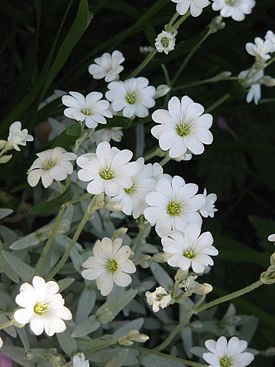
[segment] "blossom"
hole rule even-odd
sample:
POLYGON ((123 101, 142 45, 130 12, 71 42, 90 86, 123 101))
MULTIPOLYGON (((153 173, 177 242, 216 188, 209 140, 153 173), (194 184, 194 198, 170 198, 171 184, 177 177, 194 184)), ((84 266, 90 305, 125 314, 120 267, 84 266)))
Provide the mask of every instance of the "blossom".
POLYGON ((32 135, 28 134, 28 130, 26 129, 20 130, 22 129, 22 125, 20 121, 14 121, 10 126, 9 130, 8 143, 10 147, 18 151, 20 151, 19 145, 26 146, 26 143, 29 142, 33 141, 34 139, 32 135))
POLYGON ((213 136, 209 129, 211 127, 213 119, 209 113, 203 114, 204 110, 203 106, 195 102, 187 96, 185 96, 180 99, 176 97, 171 98, 168 103, 168 110, 160 109, 156 110, 152 115, 152 119, 160 125, 154 126, 151 130, 152 135, 159 140, 160 148, 165 151, 169 150, 169 156, 172 158, 181 158, 188 151, 196 155, 203 153, 204 149, 204 144, 211 144, 213 140, 213 136))
POLYGON ((210 3, 208 0, 171 0, 172 2, 177 3, 176 10, 180 15, 183 15, 187 13, 190 8, 190 14, 194 17, 198 17, 202 12, 203 8, 207 7, 210 3))
POLYGON ((121 207, 121 211, 128 215, 132 214, 134 219, 136 219, 142 214, 147 206, 145 198, 148 193, 153 190, 160 176, 163 172, 162 167, 157 163, 151 164, 151 163, 144 165, 144 158, 141 157, 137 160, 138 168, 136 175, 132 177, 133 181, 132 186, 126 189, 122 189, 120 193, 111 200, 115 202, 119 202, 121 207))
POLYGON ((128 149, 120 150, 115 147, 111 147, 108 142, 101 142, 96 149, 96 153, 89 153, 81 155, 77 160, 77 164, 81 168, 78 173, 78 176, 81 181, 90 181, 87 186, 87 191, 92 194, 99 194, 104 192, 108 195, 113 196, 119 194, 121 190, 132 186, 133 182, 132 178, 136 173, 138 169, 138 166, 136 162, 129 162, 134 154, 128 149))
POLYGON ((89 73, 93 76, 94 79, 103 79, 107 82, 113 81, 119 78, 119 74, 121 73, 124 68, 121 64, 126 60, 123 55, 120 51, 116 50, 112 52, 112 54, 108 53, 104 53, 101 57, 96 58, 94 61, 95 63, 90 65, 88 69, 89 73))
POLYGON ((136 270, 134 263, 129 258, 131 255, 131 249, 127 246, 122 246, 122 238, 116 238, 113 242, 109 237, 105 237, 101 240, 97 240, 93 248, 93 256, 89 257, 82 265, 87 269, 82 272, 82 275, 85 279, 92 280, 96 279, 97 288, 98 288, 103 296, 106 296, 111 293, 114 283, 121 287, 127 287, 132 281, 130 274, 134 273, 136 270))
POLYGON ((149 115, 148 109, 155 105, 155 89, 153 86, 149 86, 149 80, 143 77, 139 77, 137 78, 132 78, 125 81, 117 81, 109 83, 108 86, 109 91, 106 92, 106 97, 111 103, 112 109, 116 112, 122 111, 122 116, 130 118, 138 117, 143 118, 149 115))
POLYGON ((217 195, 214 193, 208 194, 207 196, 207 191, 208 190, 204 189, 203 194, 205 197, 205 202, 203 206, 199 209, 199 211, 202 217, 206 218, 209 217, 213 218, 214 216, 214 214, 217 210, 214 205, 217 199, 217 195))
POLYGON ((91 140, 97 144, 97 145, 101 142, 105 141, 109 142, 112 140, 116 142, 120 142, 123 136, 123 132, 121 128, 122 127, 115 127, 111 128, 106 128, 95 131, 93 135, 91 136, 91 140))
POLYGON ((246 50, 250 55, 255 56, 256 59, 265 60, 267 60, 271 58, 270 53, 272 49, 272 44, 270 41, 261 39, 260 37, 256 37, 254 41, 254 43, 250 42, 245 45, 246 50))
POLYGON ((22 308, 14 312, 14 319, 20 324, 25 325, 30 323, 30 327, 35 335, 41 335, 45 329, 47 335, 52 336, 56 333, 63 333, 66 329, 66 325, 63 320, 72 320, 72 315, 69 309, 64 306, 64 300, 59 292, 59 287, 57 283, 53 281, 45 282, 45 280, 39 276, 35 276, 32 281, 32 285, 28 283, 23 283, 20 288, 20 293, 16 296, 15 301, 22 308))
POLYGON ((157 37, 155 40, 155 46, 158 52, 167 54, 171 51, 174 50, 175 46, 176 39, 175 37, 177 32, 172 32, 162 31, 157 37))
POLYGON ((228 342, 224 336, 220 336, 217 341, 211 340, 207 340, 205 343, 206 348, 211 352, 203 353, 203 358, 208 364, 209 362, 209 367, 244 367, 249 365, 254 359, 253 354, 248 352, 244 352, 247 347, 247 342, 236 337, 231 337, 228 342))
POLYGON ((72 174, 73 170, 73 164, 69 161, 77 159, 77 156, 73 153, 69 153, 64 149, 60 147, 56 147, 36 154, 38 157, 33 163, 28 172, 28 178, 27 178, 29 185, 33 187, 37 185, 41 177, 42 184, 45 188, 49 187, 53 182, 53 180, 58 181, 62 181, 66 179, 68 175, 72 174))
POLYGON ((107 122, 105 117, 112 118, 112 113, 109 109, 109 102, 105 100, 101 100, 103 96, 103 94, 99 92, 93 92, 89 93, 85 98, 81 93, 75 92, 69 92, 70 95, 66 95, 62 97, 62 103, 69 108, 64 109, 64 115, 74 120, 84 122, 88 128, 95 128, 99 124, 106 124, 107 122))
POLYGON ((252 13, 252 10, 256 3, 255 0, 213 0, 212 6, 213 10, 218 11, 220 11, 221 16, 224 17, 232 17, 233 20, 238 21, 243 21, 245 18, 245 16, 252 13))
POLYGON ((85 359, 85 357, 84 353, 79 353, 73 356, 73 367, 89 367, 89 361, 85 359))
POLYGON ((255 104, 258 104, 261 98, 261 86, 262 80, 264 76, 264 69, 260 68, 255 70, 251 69, 245 70, 240 73, 238 77, 239 81, 244 88, 248 88, 248 92, 246 98, 247 103, 250 103, 253 99, 255 104))
POLYGON ((271 49, 270 52, 275 52, 275 36, 274 32, 273 32, 269 30, 269 32, 268 30, 265 36, 265 39, 267 42, 268 40, 271 45, 271 49))
POLYGON ((268 236, 268 241, 273 242, 275 242, 275 233, 268 236))
POLYGON ((213 246, 213 238, 210 232, 205 232, 201 234, 201 224, 191 224, 185 229, 184 233, 176 231, 174 231, 167 237, 163 237, 161 240, 164 252, 169 256, 167 262, 170 266, 177 267, 183 270, 188 270, 190 267, 196 273, 200 273, 204 272, 205 268, 214 264, 212 258, 208 255, 215 256, 218 254, 218 250, 213 246))
POLYGON ((170 303, 172 299, 171 296, 163 287, 160 286, 156 288, 154 292, 149 292, 148 290, 145 294, 148 304, 153 307, 152 308, 154 312, 158 312, 160 308, 166 308, 170 303))
POLYGON ((144 211, 144 216, 152 225, 156 225, 155 230, 160 237, 169 235, 172 230, 184 231, 189 223, 201 223, 202 221, 198 211, 205 201, 204 195, 200 194, 196 194, 198 190, 198 185, 191 183, 186 184, 183 178, 177 176, 171 177, 167 175, 161 178, 158 183, 154 192, 148 193, 145 199, 148 206, 144 211))

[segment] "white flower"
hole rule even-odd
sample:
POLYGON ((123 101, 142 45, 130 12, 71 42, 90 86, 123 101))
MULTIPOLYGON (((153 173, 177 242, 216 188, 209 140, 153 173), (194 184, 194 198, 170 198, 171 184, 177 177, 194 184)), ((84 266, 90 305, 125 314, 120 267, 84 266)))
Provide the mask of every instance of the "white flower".
POLYGON ((213 10, 218 11, 220 11, 221 16, 224 17, 232 17, 233 20, 238 21, 243 21, 245 18, 245 16, 252 13, 252 10, 256 3, 255 0, 213 0, 212 6, 213 10))
POLYGON ((20 130, 22 129, 22 125, 20 121, 16 121, 10 125, 9 131, 8 142, 10 146, 14 149, 18 151, 20 151, 19 145, 26 146, 26 143, 29 142, 33 141, 34 139, 32 135, 28 134, 28 130, 26 129, 20 130))
POLYGON ((149 109, 155 105, 155 88, 152 86, 148 86, 149 82, 147 78, 141 77, 129 79, 123 82, 122 81, 112 82, 108 84, 109 91, 106 92, 106 97, 111 103, 112 109, 116 112, 122 111, 122 116, 130 118, 138 117, 143 118, 149 115, 148 107, 149 109))
POLYGON ((25 325, 30 323, 30 327, 35 335, 41 335, 45 329, 47 335, 52 336, 56 333, 63 333, 66 329, 66 325, 63 320, 72 320, 72 315, 69 309, 64 306, 64 300, 59 292, 59 287, 57 283, 53 281, 45 282, 45 280, 39 276, 35 276, 32 281, 32 285, 28 283, 23 283, 20 288, 20 293, 16 296, 15 301, 22 308, 14 312, 14 319, 20 324, 25 325))
POLYGON ((203 114, 204 110, 203 106, 195 102, 187 96, 183 96, 181 100, 175 96, 171 98, 168 103, 168 111, 163 109, 156 110, 152 115, 152 119, 159 124, 151 129, 152 135, 159 140, 160 148, 165 151, 169 150, 169 156, 172 158, 179 158, 185 155, 187 151, 196 155, 203 153, 204 149, 204 144, 211 144, 213 140, 213 136, 209 129, 211 127, 213 119, 209 113, 203 114))
POLYGON ((221 336, 217 341, 211 340, 207 340, 205 343, 206 348, 211 352, 205 353, 204 352, 203 357, 206 362, 209 363, 209 367, 244 367, 249 365, 254 359, 253 354, 248 352, 244 352, 247 347, 247 342, 235 337, 230 338, 228 342, 224 336, 221 336))
POLYGON ((106 82, 110 82, 118 79, 121 72, 124 68, 121 64, 126 60, 123 55, 120 51, 116 50, 112 52, 112 54, 108 53, 104 53, 101 57, 96 58, 94 61, 95 63, 90 65, 88 69, 89 73, 93 76, 94 79, 102 79, 104 78, 106 82))
POLYGON ((132 281, 130 274, 135 272, 136 270, 134 263, 129 258, 131 254, 131 249, 127 246, 122 246, 122 239, 118 238, 113 241, 109 237, 105 237, 101 240, 97 240, 93 248, 93 256, 89 257, 83 264, 83 267, 88 268, 82 272, 82 275, 85 279, 92 280, 96 279, 97 288, 98 288, 103 296, 106 296, 111 293, 114 283, 121 287, 127 287, 132 281))
POLYGON ((160 237, 169 235, 172 230, 184 231, 189 223, 201 223, 202 220, 198 212, 199 208, 204 204, 205 200, 204 195, 200 194, 196 195, 198 188, 197 184, 190 183, 186 184, 182 177, 176 176, 172 177, 168 176, 161 178, 157 184, 155 192, 149 192, 145 199, 149 207, 144 210, 144 216, 152 225, 156 225, 155 230, 160 237))
POLYGON ((83 353, 79 353, 73 356, 73 367, 89 367, 89 361, 85 359, 85 355, 83 353))
POLYGON ((157 99, 167 95, 171 89, 168 85, 164 84, 162 84, 158 86, 156 90, 155 98, 157 99))
POLYGON ((268 236, 268 241, 273 242, 275 243, 275 233, 268 236))
POLYGON ((144 165, 144 158, 141 157, 137 160, 138 168, 136 175, 132 177, 133 181, 132 186, 126 189, 121 190, 120 194, 114 197, 112 201, 120 203, 121 209, 124 213, 128 215, 132 215, 134 219, 138 218, 142 214, 147 206, 145 200, 146 195, 155 188, 157 182, 163 171, 162 167, 157 163, 144 165))
POLYGON ((152 306, 152 308, 154 312, 158 312, 160 308, 166 308, 170 303, 172 299, 171 296, 163 287, 160 286, 156 288, 154 292, 149 292, 148 290, 145 294, 146 298, 147 296, 147 301, 150 306, 152 306))
POLYGON ((217 210, 214 205, 217 199, 217 195, 214 193, 208 194, 207 196, 207 191, 208 190, 204 189, 203 194, 205 197, 205 202, 203 206, 199 209, 199 211, 202 217, 206 218, 209 217, 213 218, 214 216, 214 214, 217 210))
POLYGON ((97 145, 101 142, 105 141, 109 142, 112 140, 116 142, 120 142, 123 136, 123 132, 121 128, 119 127, 114 127, 112 128, 108 128, 102 129, 95 131, 93 135, 91 137, 91 141, 96 143, 97 145))
POLYGON ((261 39, 260 37, 256 37, 254 40, 254 43, 250 42, 245 45, 246 50, 248 53, 249 54, 253 56, 257 59, 263 60, 267 60, 271 58, 270 53, 272 49, 272 44, 270 41, 261 39))
POLYGON ((180 283, 180 288, 184 288, 186 292, 193 293, 200 295, 205 295, 211 292, 212 292, 213 288, 211 284, 205 283, 201 284, 195 280, 199 277, 196 275, 190 275, 192 276, 188 276, 187 279, 180 283))
POLYGON ((1 349, 3 345, 3 341, 1 337, 0 338, 0 347, 1 349))
POLYGON ((57 181, 61 181, 66 179, 68 175, 72 174, 73 170, 73 164, 69 161, 77 159, 77 156, 73 153, 69 153, 64 149, 60 147, 55 148, 46 150, 42 152, 36 154, 38 157, 33 163, 28 172, 28 181, 29 185, 33 187, 37 185, 41 177, 42 184, 45 188, 49 187, 53 182, 53 180, 57 181))
POLYGON ((275 52, 275 36, 274 32, 273 32, 269 30, 269 32, 268 30, 265 36, 265 40, 270 42, 271 46, 271 48, 270 52, 275 52))
POLYGON ((111 147, 108 142, 101 142, 96 149, 96 153, 89 153, 81 155, 77 160, 77 165, 82 168, 78 171, 78 176, 81 181, 90 181, 87 187, 87 191, 92 194, 99 194, 104 192, 108 195, 113 196, 119 194, 122 189, 131 187, 133 183, 132 177, 136 174, 138 167, 136 162, 129 162, 134 154, 128 149, 120 150, 115 147, 111 147))
POLYGON ((103 96, 103 94, 99 92, 93 92, 89 93, 85 98, 81 93, 75 92, 69 92, 70 95, 66 95, 62 97, 62 103, 69 108, 64 109, 64 115, 68 117, 77 121, 85 122, 85 123, 88 128, 95 128, 99 124, 106 124, 107 122, 105 117, 112 118, 112 114, 109 108, 109 102, 105 100, 101 100, 103 96))
POLYGON ((238 77, 239 81, 244 88, 249 88, 246 98, 247 103, 251 103, 253 99, 255 104, 258 104, 261 98, 261 85, 264 75, 264 69, 260 68, 261 69, 255 69, 257 70, 251 69, 245 70, 240 73, 238 77))
POLYGON ((167 54, 175 48, 176 39, 175 37, 177 32, 172 32, 162 31, 157 37, 155 40, 155 46, 158 52, 167 54))
POLYGON ((208 0, 171 0, 172 2, 177 3, 176 10, 180 15, 183 15, 187 13, 190 8, 190 14, 194 17, 198 17, 202 12, 203 8, 207 7, 210 3, 208 0))
POLYGON ((205 268, 214 264, 212 258, 208 255, 215 256, 218 254, 218 250, 213 246, 213 238, 210 232, 205 232, 201 234, 201 224, 191 224, 185 229, 184 233, 176 231, 174 231, 167 237, 163 237, 161 240, 164 252, 169 256, 167 262, 170 266, 177 267, 183 270, 187 270, 191 267, 195 273, 200 273, 204 272, 205 268))

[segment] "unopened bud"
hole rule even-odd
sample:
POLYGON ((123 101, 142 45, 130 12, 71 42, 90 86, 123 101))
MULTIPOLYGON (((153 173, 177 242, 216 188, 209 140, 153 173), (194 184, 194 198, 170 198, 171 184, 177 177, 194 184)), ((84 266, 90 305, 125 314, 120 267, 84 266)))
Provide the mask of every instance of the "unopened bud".
POLYGON ((125 227, 121 227, 114 231, 111 237, 112 240, 116 240, 114 239, 119 238, 121 237, 125 234, 126 234, 128 230, 129 229, 125 227))
POLYGON ((211 79, 214 81, 226 80, 228 78, 232 75, 232 73, 228 71, 223 71, 225 72, 222 72, 218 74, 214 77, 211 79))
POLYGON ((226 24, 221 20, 223 20, 222 16, 218 16, 214 18, 213 18, 209 26, 209 29, 210 33, 215 33, 224 28, 226 24))
POLYGON ((268 87, 274 87, 275 85, 275 79, 269 76, 264 76, 262 79, 262 84, 263 84, 268 87))
POLYGON ((141 256, 141 257, 139 261, 139 265, 143 268, 145 269, 149 267, 150 267, 152 261, 152 257, 149 255, 145 255, 141 256))
POLYGON ((0 140, 0 150, 2 150, 5 146, 7 142, 6 140, 0 140))
POLYGON ((271 255, 270 260, 271 265, 275 265, 275 252, 271 255))
POLYGON ((107 307, 100 307, 96 313, 96 317, 98 321, 102 324, 106 324, 112 321, 114 317, 114 315, 112 311, 107 307))
POLYGON ((196 293, 198 295, 206 295, 211 292, 212 292, 213 288, 212 285, 211 285, 207 283, 202 283, 204 284, 200 284, 194 289, 194 293, 196 293))
POLYGON ((164 84, 160 85, 159 85, 156 90, 155 99, 157 99, 162 97, 166 95, 167 95, 167 94, 171 89, 168 85, 164 84))
POLYGON ((4 164, 8 162, 9 162, 12 157, 12 155, 5 155, 1 157, 0 158, 0 164, 4 164))
POLYGON ((108 210, 115 212, 121 211, 122 207, 121 207, 120 203, 115 201, 110 200, 108 201, 107 202, 105 206, 108 210))
POLYGON ((167 261, 169 257, 169 255, 165 253, 160 252, 162 253, 160 253, 153 255, 153 261, 160 263, 164 263, 167 262, 167 261))
POLYGON ((269 285, 274 284, 275 282, 275 264, 272 264, 267 270, 267 271, 262 273, 260 278, 262 282, 263 283, 269 285))

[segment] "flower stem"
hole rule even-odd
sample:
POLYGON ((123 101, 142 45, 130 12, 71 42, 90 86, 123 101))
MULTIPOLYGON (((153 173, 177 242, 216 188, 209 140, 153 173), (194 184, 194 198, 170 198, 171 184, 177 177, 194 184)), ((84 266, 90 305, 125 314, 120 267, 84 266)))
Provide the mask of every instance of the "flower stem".
POLYGON ((207 108, 205 112, 209 113, 211 112, 224 103, 224 102, 230 98, 230 94, 226 94, 223 96, 210 106, 207 108))
POLYGON ((171 86, 173 86, 179 77, 182 72, 189 62, 195 53, 208 37, 211 33, 209 30, 201 39, 193 48, 184 60, 171 82, 171 86))
POLYGON ((104 203, 104 198, 103 194, 101 194, 93 197, 90 203, 87 208, 86 213, 85 213, 76 230, 73 237, 70 242, 69 242, 63 255, 59 262, 57 263, 53 269, 49 274, 47 278, 52 279, 60 270, 63 267, 67 260, 74 245, 77 241, 83 229, 90 218, 91 218, 92 214, 96 212, 99 208, 103 207, 104 203))
POLYGON ((141 248, 142 244, 145 239, 149 234, 150 230, 150 225, 148 222, 144 222, 140 224, 139 228, 139 232, 134 242, 134 244, 132 250, 135 253, 133 261, 137 261, 139 257, 141 252, 141 248))
POLYGON ((7 328, 16 324, 16 323, 14 319, 11 320, 0 324, 0 330, 7 328))
POLYGON ((220 304, 226 302, 230 301, 252 291, 257 288, 264 284, 259 280, 250 285, 232 293, 221 297, 208 303, 206 303, 196 308, 196 306, 193 311, 196 313, 199 313, 210 308, 220 304))
POLYGON ((173 27, 176 31, 180 26, 190 15, 190 12, 188 12, 182 16, 178 21, 173 24, 173 27))
POLYGON ((150 52, 137 68, 129 75, 129 78, 133 78, 137 76, 150 62, 153 59, 157 52, 155 49, 154 51, 150 52))
POLYGON ((164 157, 160 163, 160 164, 162 167, 172 159, 168 154, 166 157, 164 157))

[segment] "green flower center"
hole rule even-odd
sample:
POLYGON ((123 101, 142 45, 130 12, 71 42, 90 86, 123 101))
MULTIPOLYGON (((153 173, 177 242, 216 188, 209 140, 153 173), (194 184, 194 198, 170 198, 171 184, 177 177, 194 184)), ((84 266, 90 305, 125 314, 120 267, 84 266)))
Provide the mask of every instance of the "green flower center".
POLYGON ((46 312, 47 308, 47 304, 43 303, 37 303, 36 305, 35 303, 34 309, 34 313, 39 314, 37 315, 42 315, 46 312))
POLYGON ((223 367, 231 367, 232 365, 232 359, 229 357, 227 356, 225 356, 221 358, 220 361, 220 366, 223 367))
POLYGON ((169 38, 167 37, 163 37, 160 42, 163 47, 166 48, 169 46, 169 38))
POLYGON ((133 104, 135 103, 137 98, 136 99, 136 94, 133 92, 129 93, 128 93, 125 98, 128 104, 133 104))
POLYGON ((44 163, 43 161, 41 168, 44 170, 49 170, 54 167, 56 166, 57 162, 57 161, 53 159, 51 160, 50 158, 48 161, 47 159, 44 163))
POLYGON ((177 124, 176 127, 176 132, 179 136, 183 137, 188 135, 190 132, 190 126, 186 124, 180 123, 182 124, 177 124))
POLYGON ((99 173, 100 177, 105 180, 110 180, 114 178, 115 177, 114 174, 110 168, 106 168, 102 169, 99 173))
POLYGON ((167 205, 166 210, 167 214, 169 214, 171 216, 175 216, 179 215, 182 211, 182 207, 180 203, 175 201, 170 201, 167 205))
POLYGON ((166 294, 162 293, 161 294, 157 294, 156 297, 156 301, 160 302, 162 299, 162 298, 166 296, 166 294))
POLYGON ((116 272, 118 268, 118 264, 117 264, 116 260, 112 259, 109 259, 106 263, 105 267, 107 271, 112 273, 116 272))
POLYGON ((225 4, 226 4, 230 6, 234 6, 236 2, 236 0, 225 0, 225 4))
POLYGON ((194 256, 194 254, 192 250, 188 249, 183 252, 183 256, 189 259, 192 259, 194 256))
POLYGON ((84 108, 80 110, 84 115, 89 116, 91 115, 92 111, 88 108, 84 108))
POLYGON ((129 195, 133 194, 136 190, 136 189, 135 185, 130 186, 132 187, 126 188, 124 189, 125 193, 129 195))

